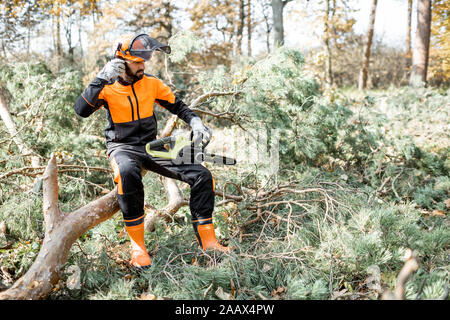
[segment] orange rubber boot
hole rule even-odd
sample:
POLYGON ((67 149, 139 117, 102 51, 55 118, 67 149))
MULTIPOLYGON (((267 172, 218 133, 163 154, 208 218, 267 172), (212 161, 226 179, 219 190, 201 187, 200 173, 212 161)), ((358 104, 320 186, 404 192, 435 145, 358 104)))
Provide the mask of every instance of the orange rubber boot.
POLYGON ((127 232, 130 237, 131 241, 131 264, 134 266, 139 268, 148 267, 151 265, 152 261, 146 249, 144 239, 144 222, 135 226, 125 226, 127 232))
POLYGON ((215 250, 217 251, 229 253, 231 251, 229 247, 222 246, 217 240, 215 235, 215 231, 214 227, 212 223, 207 223, 209 224, 197 225, 196 227, 199 239, 197 239, 199 243, 203 250, 215 250))

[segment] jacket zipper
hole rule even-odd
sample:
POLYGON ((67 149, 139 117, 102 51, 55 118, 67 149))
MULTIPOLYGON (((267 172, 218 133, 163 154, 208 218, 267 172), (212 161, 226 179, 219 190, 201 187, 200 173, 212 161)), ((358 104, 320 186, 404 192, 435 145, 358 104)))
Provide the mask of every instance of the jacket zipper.
POLYGON ((135 94, 134 86, 135 85, 131 84, 132 91, 134 95, 136 102, 137 115, 139 130, 139 144, 141 141, 142 137, 141 133, 142 129, 141 126, 141 122, 139 110, 139 104, 136 93, 135 94))
POLYGON ((130 103, 131 107, 132 117, 132 121, 134 121, 134 113, 133 104, 131 100, 130 96, 128 96, 128 99, 130 103))

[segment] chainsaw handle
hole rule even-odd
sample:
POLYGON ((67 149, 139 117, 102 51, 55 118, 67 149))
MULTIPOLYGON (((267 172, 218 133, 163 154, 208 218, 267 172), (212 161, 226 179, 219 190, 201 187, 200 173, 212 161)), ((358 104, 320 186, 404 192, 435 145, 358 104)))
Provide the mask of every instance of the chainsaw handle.
POLYGON ((168 137, 167 137, 152 141, 148 143, 148 144, 151 150, 152 149, 162 146, 164 146, 166 144, 171 142, 172 141, 172 137, 170 136, 168 137))
MULTIPOLYGON (((207 142, 205 143, 204 144, 202 140, 202 146, 201 146, 203 149, 206 148, 206 147, 209 143, 212 136, 212 131, 209 127, 205 126, 204 127, 205 129, 210 136, 209 135, 209 140, 205 141, 207 142)), ((193 139, 194 131, 191 131, 190 134, 190 138, 191 142, 193 139)), ((193 145, 194 147, 193 143, 192 141, 192 147, 193 145)))

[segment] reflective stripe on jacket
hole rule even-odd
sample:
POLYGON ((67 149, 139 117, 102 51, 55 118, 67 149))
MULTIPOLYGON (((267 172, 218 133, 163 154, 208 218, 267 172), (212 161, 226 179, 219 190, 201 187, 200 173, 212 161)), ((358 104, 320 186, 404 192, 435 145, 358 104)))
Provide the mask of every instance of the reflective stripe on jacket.
POLYGON ((157 124, 153 108, 155 102, 159 105, 177 116, 187 123, 196 116, 194 112, 188 108, 183 101, 175 97, 170 88, 159 79, 149 75, 145 74, 142 79, 128 85, 123 84, 116 79, 111 80, 110 82, 97 78, 91 83, 77 99, 75 103, 74 108, 77 114, 83 117, 87 117, 100 108, 104 107, 107 113, 107 117, 109 123, 105 130, 105 134, 107 145, 117 145, 121 144, 134 145, 144 145, 156 138, 157 130, 157 124))

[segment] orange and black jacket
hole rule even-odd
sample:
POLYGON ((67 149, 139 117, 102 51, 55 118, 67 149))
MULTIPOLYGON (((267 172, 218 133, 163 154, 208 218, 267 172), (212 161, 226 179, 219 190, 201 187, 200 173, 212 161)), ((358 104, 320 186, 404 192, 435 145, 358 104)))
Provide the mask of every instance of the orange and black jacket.
POLYGON ((143 78, 131 84, 125 83, 117 78, 108 82, 104 80, 97 78, 91 83, 77 99, 74 106, 76 113, 82 117, 87 117, 100 108, 104 107, 107 113, 107 117, 109 123, 105 130, 106 141, 108 149, 111 147, 125 144, 130 145, 142 146, 156 138, 157 130, 157 123, 154 112, 154 103, 166 109, 180 118, 187 123, 196 116, 194 112, 187 107, 185 103, 174 95, 168 86, 159 79, 150 75, 144 74, 143 78))

